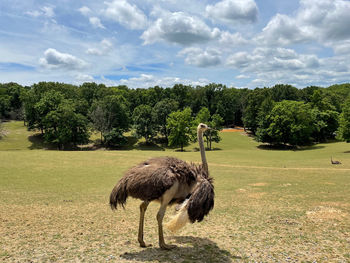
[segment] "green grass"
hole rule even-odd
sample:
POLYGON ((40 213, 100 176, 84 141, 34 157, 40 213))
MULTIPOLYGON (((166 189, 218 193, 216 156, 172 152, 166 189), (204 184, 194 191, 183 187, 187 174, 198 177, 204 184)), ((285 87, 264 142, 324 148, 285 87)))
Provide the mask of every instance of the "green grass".
MULTIPOLYGON (((0 262, 57 262, 76 261, 99 262, 111 261, 118 262, 267 262, 345 262, 349 260, 350 240, 350 145, 342 142, 321 144, 297 150, 268 150, 260 147, 252 138, 240 133, 222 133, 222 142, 214 145, 215 150, 207 153, 210 171, 215 180, 215 208, 203 222, 189 225, 176 234, 166 233, 167 241, 179 247, 169 252, 158 250, 157 231, 155 216, 159 205, 152 203, 146 213, 145 240, 153 244, 152 248, 142 249, 138 247, 137 236, 139 201, 130 199, 124 211, 111 212, 108 206, 108 196, 114 185, 126 169, 149 157, 167 155, 175 156, 188 161, 200 162, 200 154, 195 151, 196 144, 186 147, 186 153, 160 147, 143 150, 137 145, 121 151, 67 151, 43 150, 47 145, 42 144, 39 138, 26 130, 21 122, 8 122, 3 124, 7 134, 0 142, 0 262), (343 163, 338 166, 330 165, 330 156, 343 163)), ((167 216, 173 214, 173 209, 168 209, 167 216)))

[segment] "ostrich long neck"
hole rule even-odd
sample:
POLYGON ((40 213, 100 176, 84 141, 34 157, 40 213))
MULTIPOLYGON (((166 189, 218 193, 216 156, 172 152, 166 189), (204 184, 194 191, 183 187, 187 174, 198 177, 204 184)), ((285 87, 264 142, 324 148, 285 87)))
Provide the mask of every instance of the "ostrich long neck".
POLYGON ((209 175, 208 166, 206 158, 204 145, 203 136, 203 132, 200 130, 197 131, 197 136, 200 150, 202 162, 202 164, 207 174, 208 177, 209 175))

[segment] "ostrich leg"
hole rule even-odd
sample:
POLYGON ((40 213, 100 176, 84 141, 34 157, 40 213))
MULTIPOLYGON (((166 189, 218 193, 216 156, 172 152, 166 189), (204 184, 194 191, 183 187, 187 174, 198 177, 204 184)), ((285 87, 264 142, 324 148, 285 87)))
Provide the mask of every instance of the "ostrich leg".
POLYGON ((173 245, 169 245, 165 244, 163 232, 163 226, 162 224, 164 216, 166 210, 167 204, 164 205, 162 204, 157 214, 158 227, 159 239, 159 244, 160 248, 167 250, 177 247, 173 245))
POLYGON ((144 216, 147 208, 149 204, 149 202, 148 201, 144 201, 140 206, 140 218, 139 225, 138 240, 140 244, 141 247, 145 247, 150 246, 152 245, 146 245, 143 239, 144 233, 143 229, 144 225, 144 216))
POLYGON ((179 182, 175 182, 173 186, 164 193, 160 200, 161 204, 159 210, 157 214, 158 229, 159 239, 159 244, 160 248, 168 250, 176 247, 177 246, 171 245, 169 245, 165 244, 163 232, 163 220, 167 206, 174 196, 177 191, 179 187, 179 182))

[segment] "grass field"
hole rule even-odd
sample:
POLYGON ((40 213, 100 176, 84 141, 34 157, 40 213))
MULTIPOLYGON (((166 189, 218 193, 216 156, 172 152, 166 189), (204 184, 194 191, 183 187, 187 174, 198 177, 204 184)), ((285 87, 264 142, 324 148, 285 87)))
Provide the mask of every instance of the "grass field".
MULTIPOLYGON (((108 205, 110 191, 126 169, 150 157, 166 155, 175 156, 188 161, 200 162, 200 154, 194 150, 195 145, 189 145, 183 153, 168 149, 157 148, 142 151, 137 147, 121 151, 66 151, 42 150, 45 146, 31 133, 26 131, 21 122, 9 122, 4 125, 7 134, 0 142, 0 262, 214 262, 350 262, 350 144, 340 142, 317 145, 296 150, 272 150, 261 146, 243 133, 222 133, 222 142, 214 145, 215 150, 206 153, 211 174, 214 179, 216 197, 214 209, 203 222, 187 226, 177 234, 166 233, 166 241, 178 247, 170 251, 163 251, 158 248, 157 224, 155 219, 158 203, 151 204, 146 214, 145 231, 145 241, 154 245, 148 249, 138 248, 137 233, 140 201, 129 199, 125 210, 111 211, 108 205), (330 164, 330 156, 343 163, 337 166, 330 164)), ((174 209, 169 207, 165 221, 174 213, 174 209)))

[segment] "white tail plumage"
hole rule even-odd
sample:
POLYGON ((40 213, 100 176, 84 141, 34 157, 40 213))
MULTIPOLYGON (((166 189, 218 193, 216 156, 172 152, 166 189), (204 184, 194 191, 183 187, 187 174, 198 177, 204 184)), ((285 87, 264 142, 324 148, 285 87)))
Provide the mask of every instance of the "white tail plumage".
POLYGON ((175 232, 177 231, 186 225, 186 223, 190 222, 187 210, 187 206, 188 200, 187 198, 182 204, 179 210, 173 218, 167 223, 165 225, 171 232, 175 232))

